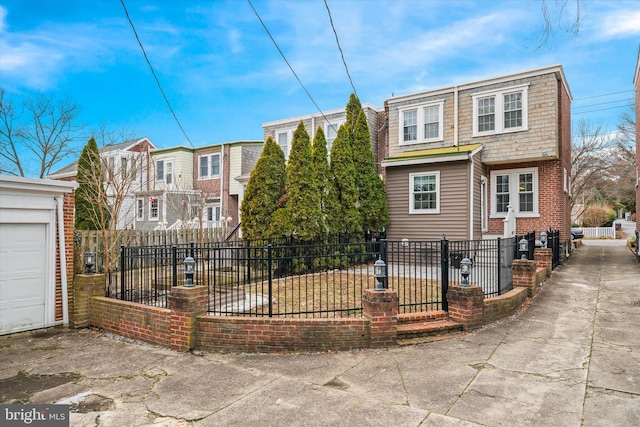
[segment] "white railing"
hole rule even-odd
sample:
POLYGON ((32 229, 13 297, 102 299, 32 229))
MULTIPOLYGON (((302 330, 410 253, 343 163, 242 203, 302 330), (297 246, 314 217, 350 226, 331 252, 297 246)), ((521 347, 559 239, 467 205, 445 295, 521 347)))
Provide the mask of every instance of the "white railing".
POLYGON ((506 218, 504 220, 504 238, 512 237, 516 235, 516 222, 515 213, 511 205, 509 204, 506 218))
POLYGON ((615 225, 610 227, 582 227, 583 232, 584 234, 584 238, 588 239, 590 238, 594 239, 603 238, 608 238, 615 239, 615 225))

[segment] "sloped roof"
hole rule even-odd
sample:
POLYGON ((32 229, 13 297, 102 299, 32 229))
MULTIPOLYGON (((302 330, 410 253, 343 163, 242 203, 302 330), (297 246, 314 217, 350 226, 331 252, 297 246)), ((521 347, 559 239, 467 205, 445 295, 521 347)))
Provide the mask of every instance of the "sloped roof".
MULTIPOLYGON (((142 137, 134 140, 127 141, 117 144, 108 144, 99 149, 100 154, 105 154, 114 151, 128 151, 145 141, 149 143, 149 149, 153 150, 157 148, 153 143, 153 142, 146 137, 142 137)), ((47 178, 56 179, 75 176, 77 172, 78 161, 77 160, 55 171, 47 176, 47 178)))
POLYGON ((461 145, 428 149, 403 152, 391 157, 387 158, 382 161, 382 166, 386 167, 401 166, 416 164, 435 163, 462 160, 467 159, 478 152, 482 149, 482 144, 468 144, 466 145, 461 145))

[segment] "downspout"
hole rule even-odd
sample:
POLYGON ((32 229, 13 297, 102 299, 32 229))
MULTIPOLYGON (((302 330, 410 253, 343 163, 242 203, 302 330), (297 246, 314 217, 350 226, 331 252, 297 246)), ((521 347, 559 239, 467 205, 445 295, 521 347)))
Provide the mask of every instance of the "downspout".
POLYGON ((458 120, 459 122, 458 113, 458 105, 459 101, 458 99, 459 95, 458 90, 458 86, 457 84, 454 88, 454 146, 458 146, 459 142, 458 137, 458 120))
MULTIPOLYGON (((220 184, 220 208, 221 216, 224 216, 225 199, 224 194, 224 178, 226 171, 224 160, 225 143, 222 143, 221 154, 221 164, 222 170, 220 184)), ((226 216, 225 218, 221 218, 218 220, 223 221, 223 219, 226 223, 226 216)), ((230 217, 230 211, 228 215, 230 217)))
POLYGON ((58 238, 60 258, 60 269, 62 300, 63 322, 64 325, 68 325, 69 321, 68 304, 68 293, 66 253, 64 227, 63 196, 55 196, 54 198, 57 203, 58 233, 58 238))
POLYGON ((475 165, 471 153, 469 155, 469 159, 471 163, 470 172, 470 189, 469 212, 469 219, 470 223, 469 236, 469 240, 474 240, 474 190, 475 186, 474 171, 474 167, 475 165))

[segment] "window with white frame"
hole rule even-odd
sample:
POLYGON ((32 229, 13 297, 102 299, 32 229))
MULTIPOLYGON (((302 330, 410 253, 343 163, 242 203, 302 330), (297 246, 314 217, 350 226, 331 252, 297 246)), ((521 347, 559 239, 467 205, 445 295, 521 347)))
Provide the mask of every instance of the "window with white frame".
POLYGON ((205 155, 199 157, 199 179, 205 179, 216 178, 220 176, 220 154, 216 153, 217 154, 205 155))
POLYGON ((416 173, 409 175, 409 183, 410 187, 409 192, 410 196, 409 207, 409 213, 440 213, 440 207, 439 199, 440 191, 440 173, 437 171, 434 172, 416 173))
POLYGON ((164 160, 158 160, 156 163, 156 180, 159 181, 164 181, 164 160))
POLYGON ((538 168, 529 168, 527 169, 517 169, 497 171, 492 171, 491 174, 492 203, 491 212, 492 217, 505 217, 508 211, 508 207, 511 206, 515 212, 517 217, 535 217, 539 216, 538 205, 538 168))
POLYGON ((479 93, 472 95, 473 103, 473 136, 504 133, 520 131, 524 131, 528 129, 528 85, 522 85, 508 88, 497 91, 479 93))
POLYGON ((208 222, 220 221, 221 213, 220 198, 215 198, 211 199, 207 199, 205 208, 204 213, 205 218, 203 219, 208 222))
POLYGON ((325 134, 327 145, 327 152, 330 153, 334 141, 337 136, 338 131, 340 127, 344 122, 333 122, 325 124, 325 134))
POLYGON ((149 200, 149 220, 158 220, 159 216, 158 214, 159 210, 159 202, 157 197, 150 197, 149 200))
POLYGON ((443 110, 444 100, 438 102, 418 106, 414 106, 400 110, 400 144, 408 144, 438 141, 443 139, 443 110))
POLYGON ((144 219, 144 203, 143 199, 136 199, 136 220, 141 221, 144 219))
POLYGON ((289 131, 285 131, 283 132, 278 132, 276 136, 277 142, 278 144, 282 150, 285 156, 285 158, 289 158, 288 157, 290 146, 291 132, 289 131))
POLYGON ((170 187, 173 183, 173 162, 171 162, 167 161, 165 165, 166 170, 165 171, 165 184, 170 187))
POLYGON ((127 180, 127 167, 128 159, 125 157, 121 157, 121 164, 120 169, 121 177, 122 181, 127 180))

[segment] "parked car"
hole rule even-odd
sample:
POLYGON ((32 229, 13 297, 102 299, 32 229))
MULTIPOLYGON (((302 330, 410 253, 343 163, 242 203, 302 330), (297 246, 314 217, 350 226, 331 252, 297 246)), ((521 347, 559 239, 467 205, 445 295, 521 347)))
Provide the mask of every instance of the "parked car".
POLYGON ((580 239, 584 238, 584 234, 582 229, 580 228, 571 228, 571 238, 572 240, 576 239, 580 239))

